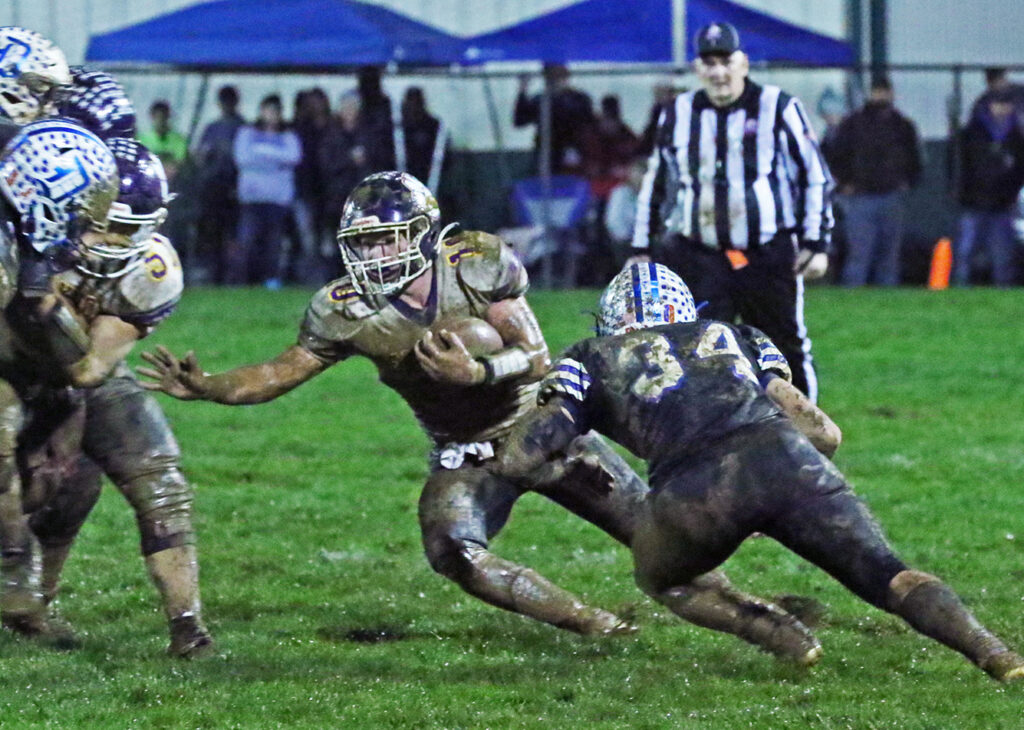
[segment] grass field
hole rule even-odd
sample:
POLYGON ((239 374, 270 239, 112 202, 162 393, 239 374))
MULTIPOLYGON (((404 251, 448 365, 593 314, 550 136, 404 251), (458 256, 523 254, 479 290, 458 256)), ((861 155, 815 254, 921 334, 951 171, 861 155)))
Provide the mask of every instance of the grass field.
MULTIPOLYGON (((822 573, 767 540, 751 540, 726 564, 735 583, 763 595, 794 593, 814 597, 828 607, 818 632, 827 653, 809 673, 787 667, 733 638, 687 626, 644 598, 632 584, 628 554, 599 531, 533 494, 523 498, 494 547, 498 553, 528 564, 597 605, 633 613, 643 630, 632 638, 609 640, 584 639, 485 606, 432 572, 421 554, 415 504, 425 473, 425 442, 403 402, 379 385, 369 363, 351 360, 277 402, 243 409, 163 399, 185 453, 184 465, 196 488, 205 610, 219 649, 214 656, 190 664, 165 658, 166 630, 138 553, 134 517, 116 490, 108 489, 69 560, 60 611, 82 633, 85 646, 71 653, 56 653, 3 633, 0 637, 0 726, 192 728, 498 728, 513 727, 662 728, 1024 728, 1024 686, 998 686, 956 654, 913 633, 898 620, 860 603, 822 573), (395 641, 351 642, 350 631, 385 630, 395 641)), ((876 513, 907 562, 945 577, 989 625, 1018 647, 1024 647, 1024 378, 1021 367, 1024 291, 846 291, 818 288, 809 291, 808 316, 821 376, 823 405, 844 429, 845 442, 835 459, 876 513)), ((270 356, 291 343, 309 292, 218 291, 190 290, 177 314, 150 340, 180 350, 191 345, 209 371, 270 356)), ((530 294, 553 351, 586 334, 595 292, 530 294)))

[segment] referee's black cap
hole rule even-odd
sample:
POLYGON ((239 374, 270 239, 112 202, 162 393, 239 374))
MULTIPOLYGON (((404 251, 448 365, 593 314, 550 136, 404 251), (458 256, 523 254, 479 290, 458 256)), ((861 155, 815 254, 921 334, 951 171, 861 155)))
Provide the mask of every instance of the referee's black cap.
POLYGON ((739 33, 735 27, 729 23, 715 22, 700 29, 696 35, 695 40, 696 51, 698 56, 713 55, 729 55, 740 49, 739 33))

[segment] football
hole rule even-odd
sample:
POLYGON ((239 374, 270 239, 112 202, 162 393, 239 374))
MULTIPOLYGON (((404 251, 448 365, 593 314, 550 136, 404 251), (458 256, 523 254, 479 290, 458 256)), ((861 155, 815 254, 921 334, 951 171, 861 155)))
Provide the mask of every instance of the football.
POLYGON ((471 355, 477 357, 494 353, 503 348, 503 342, 501 336, 494 327, 484 320, 473 317, 454 317, 438 321, 431 327, 431 331, 436 334, 443 330, 457 335, 462 341, 471 355))

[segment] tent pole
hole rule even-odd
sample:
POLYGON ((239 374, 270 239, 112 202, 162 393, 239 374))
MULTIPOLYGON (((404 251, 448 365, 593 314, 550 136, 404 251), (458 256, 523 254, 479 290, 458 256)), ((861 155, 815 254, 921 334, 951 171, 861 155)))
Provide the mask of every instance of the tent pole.
POLYGON ((203 73, 201 79, 200 87, 189 124, 187 139, 187 143, 190 149, 197 129, 200 117, 205 104, 208 93, 210 73, 203 73))
POLYGON ((672 0, 672 55, 673 63, 676 68, 680 68, 684 66, 686 62, 686 53, 685 0, 672 0))
POLYGON ((554 253, 552 238, 554 234, 551 216, 552 182, 551 136, 552 128, 552 90, 549 80, 549 74, 543 74, 544 84, 541 97, 540 142, 539 170, 541 179, 542 195, 541 215, 546 251, 542 261, 542 284, 545 289, 553 289, 554 271, 553 273, 554 253))
POLYGON ((507 153, 504 143, 495 99, 490 76, 485 74, 482 78, 486 104, 495 144, 498 154, 498 163, 497 168, 502 189, 508 189, 510 182, 510 175, 507 158, 507 153))

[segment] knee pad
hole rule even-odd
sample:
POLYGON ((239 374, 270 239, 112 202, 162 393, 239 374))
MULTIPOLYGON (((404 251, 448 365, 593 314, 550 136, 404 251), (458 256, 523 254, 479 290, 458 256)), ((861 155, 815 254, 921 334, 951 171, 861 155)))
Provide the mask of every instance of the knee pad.
POLYGON ((433 570, 441 575, 461 584, 468 580, 477 567, 481 556, 487 554, 486 547, 472 541, 453 537, 448 534, 434 538, 425 539, 426 557, 433 570))
POLYGON ((141 476, 118 486, 135 511, 140 534, 142 554, 148 555, 170 548, 195 543, 195 535, 191 520, 191 510, 193 494, 190 486, 176 467, 141 476))

